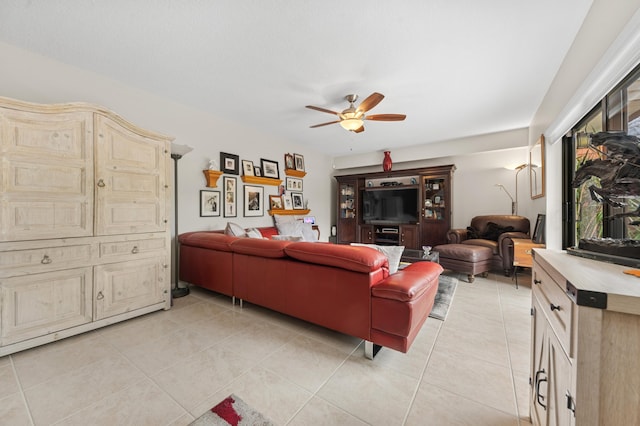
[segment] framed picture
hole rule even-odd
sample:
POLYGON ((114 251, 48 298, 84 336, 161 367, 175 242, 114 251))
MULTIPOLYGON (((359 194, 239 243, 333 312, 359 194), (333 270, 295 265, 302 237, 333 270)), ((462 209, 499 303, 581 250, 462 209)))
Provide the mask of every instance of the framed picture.
POLYGON ((288 153, 284 155, 285 167, 285 169, 295 169, 295 167, 293 155, 292 155, 288 153))
POLYGON ((264 189, 262 186, 244 185, 244 217, 255 217, 264 215, 264 189))
POLYGON ((545 244, 545 222, 546 214, 538 214, 536 222, 532 239, 532 242, 538 244, 545 244))
POLYGON ((293 210, 293 205, 292 198, 290 193, 287 193, 282 195, 283 206, 285 210, 293 210))
POLYGON ((295 169, 299 171, 305 171, 304 159, 302 155, 298 154, 294 154, 294 159, 295 169))
POLYGON ((245 176, 254 176, 254 169, 253 162, 249 160, 242 160, 242 164, 243 172, 245 176))
POLYGON ((273 209, 279 210, 283 209, 283 204, 282 197, 277 195, 269 195, 269 199, 270 209, 275 210, 273 209))
POLYGON ((293 208, 294 210, 299 209, 304 209, 304 204, 303 195, 302 193, 292 192, 291 195, 293 204, 293 208))
POLYGON ((279 179, 279 168, 277 162, 265 159, 261 159, 261 165, 263 177, 279 179))
POLYGON ((220 216, 220 205, 221 207, 220 191, 208 190, 200 190, 200 217, 209 217, 220 216))
POLYGON ((295 191, 302 192, 303 190, 303 180, 298 178, 288 177, 286 177, 286 190, 289 191, 295 191))
POLYGON ((220 155, 220 170, 224 173, 239 175, 239 156, 237 155, 221 152, 220 155))
POLYGON ((224 205, 224 217, 237 217, 237 192, 236 188, 237 180, 235 177, 223 176, 224 205))
POLYGON ((254 168, 254 175, 257 177, 261 177, 262 175, 262 169, 260 167, 256 166, 254 168))

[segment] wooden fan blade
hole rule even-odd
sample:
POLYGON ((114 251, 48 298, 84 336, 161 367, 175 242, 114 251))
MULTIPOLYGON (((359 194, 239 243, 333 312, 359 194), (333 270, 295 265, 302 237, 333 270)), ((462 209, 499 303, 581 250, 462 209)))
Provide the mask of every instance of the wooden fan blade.
POLYGON ((384 95, 383 95, 379 93, 375 92, 372 94, 364 100, 362 102, 358 107, 357 110, 359 111, 366 112, 373 108, 384 99, 384 95))
POLYGON ((338 121, 333 121, 319 124, 310 126, 310 128, 315 128, 324 126, 340 122, 340 120, 336 120, 338 121))
POLYGON ((355 130, 354 129, 354 133, 360 133, 364 131, 365 129, 363 124, 362 126, 355 130))
POLYGON ((312 109, 318 111, 327 113, 335 115, 338 115, 339 113, 334 111, 319 107, 310 105, 307 105, 306 108, 312 109))
POLYGON ((366 120, 381 121, 401 121, 405 119, 407 115, 401 114, 377 114, 375 115, 364 116, 366 120))

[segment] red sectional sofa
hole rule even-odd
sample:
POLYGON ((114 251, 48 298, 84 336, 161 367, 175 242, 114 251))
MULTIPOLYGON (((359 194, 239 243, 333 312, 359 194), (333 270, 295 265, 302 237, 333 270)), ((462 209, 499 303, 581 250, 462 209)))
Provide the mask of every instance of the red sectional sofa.
POLYGON ((364 339, 366 343, 366 355, 372 359, 374 344, 403 352, 407 352, 432 308, 438 286, 438 279, 443 269, 439 264, 430 262, 417 262, 389 276, 387 257, 372 248, 322 243, 281 241, 228 236, 218 231, 187 232, 180 235, 180 280, 308 321, 321 326, 364 339))

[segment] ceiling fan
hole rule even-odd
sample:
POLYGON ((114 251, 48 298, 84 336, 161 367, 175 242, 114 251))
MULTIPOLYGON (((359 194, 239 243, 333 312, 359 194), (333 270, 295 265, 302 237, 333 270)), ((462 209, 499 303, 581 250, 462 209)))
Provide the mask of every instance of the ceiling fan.
POLYGON ((359 97, 354 94, 349 94, 344 98, 350 103, 349 107, 341 112, 337 112, 323 108, 309 105, 306 106, 307 108, 336 115, 341 119, 310 126, 311 128, 315 128, 338 123, 345 129, 357 133, 364 132, 363 120, 384 121, 403 121, 407 116, 403 114, 385 114, 365 115, 365 113, 373 108, 384 99, 384 95, 375 92, 363 100, 357 108, 353 105, 359 97))

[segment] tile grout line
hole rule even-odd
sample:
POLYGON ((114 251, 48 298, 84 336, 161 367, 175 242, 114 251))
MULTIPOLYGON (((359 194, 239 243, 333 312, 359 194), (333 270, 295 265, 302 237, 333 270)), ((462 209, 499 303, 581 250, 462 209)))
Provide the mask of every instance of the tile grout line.
POLYGON ((436 344, 441 332, 444 321, 441 321, 441 323, 439 326, 428 356, 423 367, 412 396, 408 407, 406 411, 403 419, 401 425, 405 425, 407 421, 409 415, 412 409, 419 390, 423 380, 425 374, 433 353, 435 349, 436 344))
POLYGON ((507 351, 509 362, 509 369, 512 386, 512 390, 514 399, 518 424, 520 424, 522 420, 522 416, 520 412, 520 408, 518 402, 518 395, 516 387, 516 379, 514 373, 513 367, 511 346, 509 342, 504 312, 504 304, 502 298, 502 291, 498 290, 498 302, 500 306, 500 312, 502 320, 503 326, 504 335, 507 351))
POLYGON ((31 409, 27 400, 22 383, 18 374, 13 357, 13 355, 9 355, 9 359, 12 370, 17 384, 19 388, 19 392, 22 400, 24 404, 29 419, 31 423, 31 425, 35 425, 32 413, 31 414, 31 409))
MULTIPOLYGON (((355 354, 359 347, 363 344, 364 340, 354 348, 332 372, 318 387, 312 394, 310 398, 304 403, 301 406, 289 419, 285 424, 286 425, 290 424, 295 418, 308 404, 312 399, 316 397, 338 409, 360 420, 365 421, 358 417, 335 405, 318 395, 318 393, 335 375, 342 366, 346 363, 349 358, 355 354)), ((313 340, 317 340, 311 337, 305 336, 313 340)))

